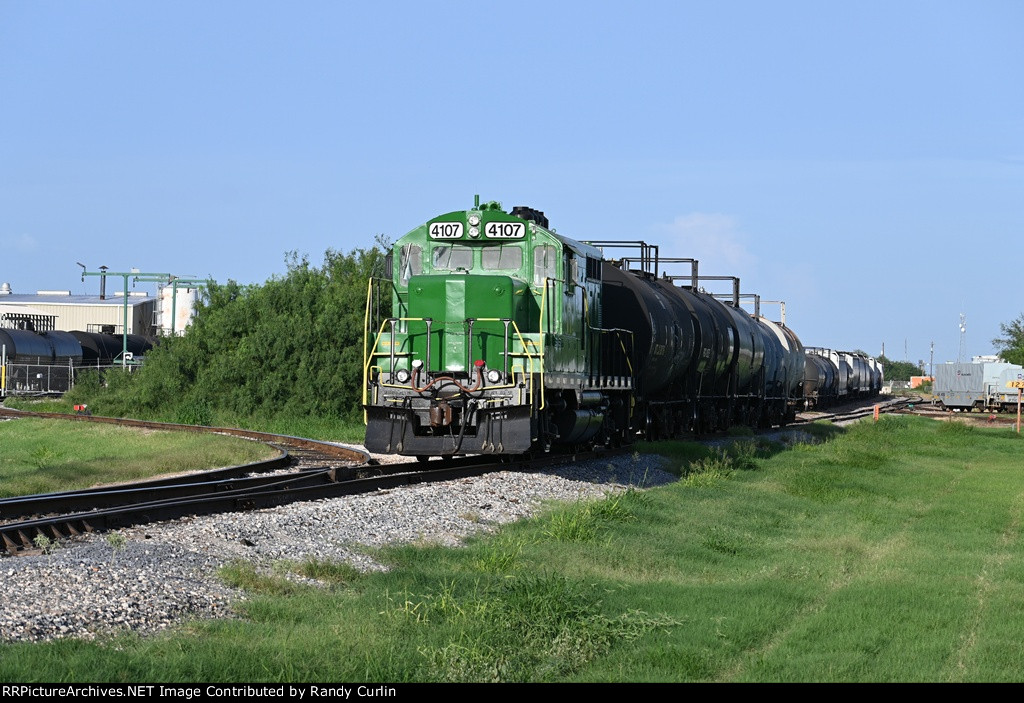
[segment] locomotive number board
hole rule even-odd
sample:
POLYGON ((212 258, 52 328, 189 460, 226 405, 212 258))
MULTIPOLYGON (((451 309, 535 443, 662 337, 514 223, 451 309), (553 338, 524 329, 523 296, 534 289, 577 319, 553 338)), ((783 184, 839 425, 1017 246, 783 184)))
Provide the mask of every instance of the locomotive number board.
POLYGON ((431 239, 454 239, 461 238, 463 234, 463 224, 460 222, 435 222, 429 226, 429 235, 431 239))
MULTIPOLYGON (((524 223, 502 222, 490 222, 483 225, 483 233, 486 238, 497 239, 524 239, 526 230, 524 223)), ((459 239, 463 237, 464 231, 463 222, 435 222, 429 225, 428 230, 429 237, 434 240, 459 239)), ((478 237, 478 230, 474 227, 469 231, 472 237, 478 237)))
POLYGON ((525 227, 523 223, 501 222, 489 222, 484 227, 484 234, 489 238, 514 239, 520 239, 525 237, 525 227))

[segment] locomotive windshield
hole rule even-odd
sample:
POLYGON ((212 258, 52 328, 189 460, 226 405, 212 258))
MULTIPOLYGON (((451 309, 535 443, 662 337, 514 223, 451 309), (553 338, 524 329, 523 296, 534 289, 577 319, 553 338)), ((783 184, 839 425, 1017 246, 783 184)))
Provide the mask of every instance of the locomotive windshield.
POLYGON ((521 268, 523 259, 522 250, 519 246, 513 245, 500 245, 496 246, 485 247, 481 251, 481 258, 482 268, 486 270, 518 270, 521 268))
POLYGON ((400 251, 399 268, 400 274, 399 278, 402 285, 407 285, 411 276, 420 274, 422 270, 422 248, 418 245, 412 244, 408 244, 401 247, 400 251))
POLYGON ((473 265, 473 250, 469 247, 458 245, 437 245, 432 250, 432 264, 434 269, 443 270, 470 270, 473 265))

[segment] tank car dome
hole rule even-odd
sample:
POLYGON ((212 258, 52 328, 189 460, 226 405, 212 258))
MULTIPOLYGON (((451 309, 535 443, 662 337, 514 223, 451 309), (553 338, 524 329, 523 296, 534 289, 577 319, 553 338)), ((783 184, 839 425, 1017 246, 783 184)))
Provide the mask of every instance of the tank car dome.
POLYGON ((0 285, 0 295, 9 295, 13 292, 10 285, 9 282, 5 282, 0 285))

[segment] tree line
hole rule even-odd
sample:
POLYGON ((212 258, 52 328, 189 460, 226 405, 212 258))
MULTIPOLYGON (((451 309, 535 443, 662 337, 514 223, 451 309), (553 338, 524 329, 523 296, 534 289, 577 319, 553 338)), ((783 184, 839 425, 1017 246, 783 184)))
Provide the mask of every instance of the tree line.
MULTIPOLYGON (((286 272, 261 284, 241 285, 235 282, 211 285, 198 305, 193 321, 183 336, 163 338, 146 356, 144 367, 131 374, 110 374, 102 381, 97 377, 83 376, 67 398, 73 402, 88 402, 100 414, 168 419, 196 424, 210 424, 213 413, 224 412, 243 417, 336 417, 355 420, 361 411, 364 312, 368 278, 384 275, 384 247, 380 241, 376 247, 343 253, 328 249, 320 266, 311 265, 307 256, 292 252, 286 255, 286 272)), ((1024 314, 1001 326, 1002 336, 991 341, 1006 362, 1024 365, 1024 314)), ((906 380, 925 373, 918 365, 879 357, 888 380, 906 380)))
POLYGON ((286 254, 287 272, 261 284, 241 285, 233 281, 211 285, 197 306, 193 320, 183 336, 163 338, 146 356, 144 366, 133 374, 109 374, 101 386, 99 379, 86 379, 72 391, 73 398, 87 399, 98 413, 124 416, 157 417, 206 425, 214 412, 222 411, 242 417, 308 416, 357 418, 361 406, 364 313, 368 278, 383 273, 384 254, 378 246, 345 254, 328 249, 321 266, 311 265, 306 255, 286 254))
POLYGON ((993 345, 1002 359, 1009 363, 1024 366, 1024 312, 1012 321, 1000 325, 1002 336, 992 340, 993 345))

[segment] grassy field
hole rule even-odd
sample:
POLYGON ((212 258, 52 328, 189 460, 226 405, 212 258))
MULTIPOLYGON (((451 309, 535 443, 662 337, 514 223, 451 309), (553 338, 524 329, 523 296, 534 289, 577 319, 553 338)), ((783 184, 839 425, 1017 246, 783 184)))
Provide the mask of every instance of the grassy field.
MULTIPOLYGON (((202 413, 196 413, 195 418, 178 414, 136 418, 152 421, 236 428, 317 439, 361 444, 365 436, 365 425, 361 422, 353 422, 340 418, 278 417, 270 419, 259 417, 247 417, 207 409, 202 413)), ((31 399, 10 397, 4 400, 4 405, 11 408, 30 411, 74 414, 73 403, 62 398, 48 399, 31 399)))
POLYGON ((21 418, 0 423, 0 497, 6 497, 75 489, 140 479, 167 473, 201 470, 236 465, 274 456, 275 450, 258 443, 232 437, 184 432, 156 431, 84 422, 21 418))
POLYGON ((223 578, 252 592, 236 620, 192 624, 161 637, 0 646, 0 681, 720 681, 1019 681, 1024 679, 1024 555, 1021 548, 1024 478, 1020 458, 1024 445, 1012 432, 906 417, 887 417, 877 424, 867 421, 842 432, 818 430, 828 441, 785 448, 741 437, 728 453, 663 444, 684 477, 674 485, 561 507, 456 550, 413 545, 383 552, 392 569, 384 574, 358 574, 336 563, 279 564, 271 571, 241 562, 224 571, 223 578), (324 587, 300 586, 282 577, 287 568, 320 578, 324 587))

